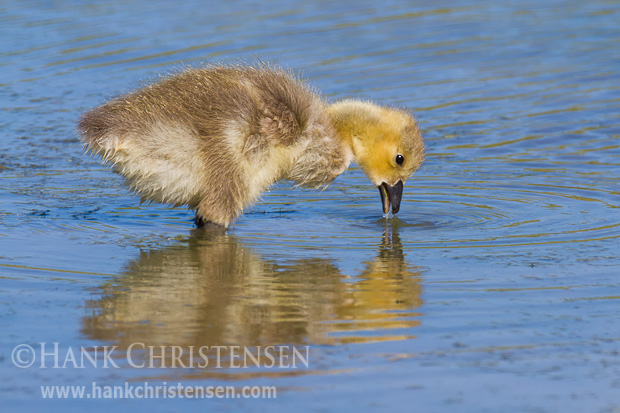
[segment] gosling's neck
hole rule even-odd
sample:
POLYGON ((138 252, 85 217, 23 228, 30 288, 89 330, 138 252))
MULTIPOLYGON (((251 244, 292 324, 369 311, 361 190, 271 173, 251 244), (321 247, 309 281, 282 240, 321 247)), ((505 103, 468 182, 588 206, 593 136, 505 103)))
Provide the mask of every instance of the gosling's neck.
POLYGON ((351 150, 354 160, 357 160, 362 154, 365 142, 363 142, 363 138, 373 136, 368 130, 374 127, 380 121, 382 108, 371 103, 355 100, 344 100, 328 106, 327 110, 336 131, 337 136, 347 148, 351 150))

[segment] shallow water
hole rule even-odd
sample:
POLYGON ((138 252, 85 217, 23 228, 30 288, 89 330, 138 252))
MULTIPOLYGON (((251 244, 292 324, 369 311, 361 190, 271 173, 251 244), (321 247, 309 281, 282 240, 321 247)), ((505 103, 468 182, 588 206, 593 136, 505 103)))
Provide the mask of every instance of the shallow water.
POLYGON ((45 410, 150 408, 173 411, 181 407, 287 411, 292 408, 381 410, 406 407, 423 411, 615 411, 620 408, 619 318, 620 136, 619 10, 616 1, 586 2, 381 2, 238 2, 207 6, 199 2, 0 2, 0 329, 0 397, 9 409, 45 410), (407 183, 398 218, 383 220, 378 192, 354 166, 323 192, 306 191, 279 184, 227 232, 193 230, 191 210, 141 204, 109 169, 83 153, 74 128, 80 113, 164 73, 208 61, 254 60, 258 56, 299 72, 330 99, 357 97, 412 110, 419 119, 429 149, 426 163, 407 183), (71 348, 115 345, 126 350, 133 342, 152 346, 310 346, 310 365, 293 368, 134 368, 119 360, 120 368, 16 368, 10 357, 15 345, 59 342, 61 355, 71 348), (89 384, 94 381, 102 385, 164 381, 191 384, 276 385, 277 400, 124 400, 53 402, 41 399, 40 385, 89 384))

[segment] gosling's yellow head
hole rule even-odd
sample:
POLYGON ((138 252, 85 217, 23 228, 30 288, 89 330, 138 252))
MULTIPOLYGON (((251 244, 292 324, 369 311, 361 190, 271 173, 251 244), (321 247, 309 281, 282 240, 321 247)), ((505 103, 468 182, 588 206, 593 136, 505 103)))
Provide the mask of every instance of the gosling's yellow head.
POLYGON ((329 111, 339 136, 351 146, 356 162, 370 179, 380 189, 384 213, 388 213, 391 204, 393 213, 397 213, 400 207, 404 182, 418 169, 424 158, 424 144, 415 119, 406 111, 382 107, 366 102, 354 100, 345 100, 329 106, 329 111))

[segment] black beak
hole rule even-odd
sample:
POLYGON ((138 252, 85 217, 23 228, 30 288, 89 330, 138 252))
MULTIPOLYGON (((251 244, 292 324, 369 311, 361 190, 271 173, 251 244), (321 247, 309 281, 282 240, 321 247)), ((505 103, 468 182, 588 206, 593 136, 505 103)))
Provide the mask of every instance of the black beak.
POLYGON ((403 188, 403 182, 399 180, 394 186, 390 186, 387 184, 385 182, 378 186, 381 196, 384 214, 388 214, 390 207, 390 203, 392 207, 392 213, 395 214, 399 211, 402 196, 403 188))

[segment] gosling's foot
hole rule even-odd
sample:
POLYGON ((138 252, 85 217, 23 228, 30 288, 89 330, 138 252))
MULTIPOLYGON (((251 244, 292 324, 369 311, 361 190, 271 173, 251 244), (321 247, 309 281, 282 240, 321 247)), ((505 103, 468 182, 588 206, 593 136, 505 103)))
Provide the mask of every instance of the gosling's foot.
POLYGON ((194 219, 194 223, 198 229, 207 228, 225 229, 225 227, 212 221, 206 220, 196 215, 194 219))
POLYGON ((199 229, 204 227, 208 221, 205 220, 197 215, 196 215, 194 219, 194 223, 196 226, 199 229))

